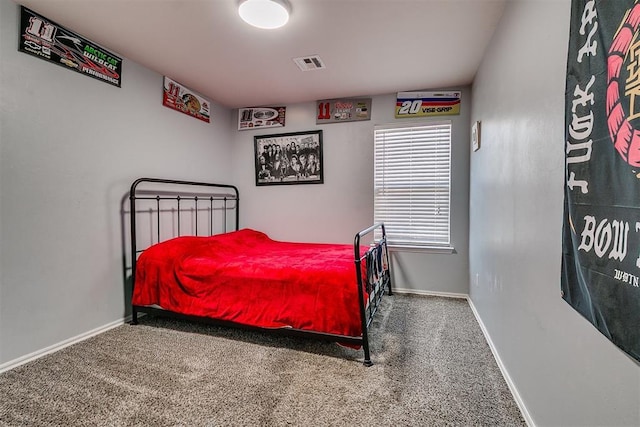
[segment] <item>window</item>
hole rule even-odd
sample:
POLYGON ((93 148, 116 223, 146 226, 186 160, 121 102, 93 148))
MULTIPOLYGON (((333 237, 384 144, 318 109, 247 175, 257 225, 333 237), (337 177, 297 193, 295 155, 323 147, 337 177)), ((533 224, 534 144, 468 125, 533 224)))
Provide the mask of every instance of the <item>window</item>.
POLYGON ((374 130, 375 159, 374 196, 374 222, 384 222, 390 246, 416 247, 435 246, 450 246, 450 185, 451 121, 441 121, 406 125, 376 126, 374 130))

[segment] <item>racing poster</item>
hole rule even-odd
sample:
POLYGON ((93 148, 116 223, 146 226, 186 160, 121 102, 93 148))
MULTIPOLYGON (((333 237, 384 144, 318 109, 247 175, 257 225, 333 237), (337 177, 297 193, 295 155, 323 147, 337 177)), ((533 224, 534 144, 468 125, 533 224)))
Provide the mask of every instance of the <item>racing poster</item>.
POLYGON ((446 115, 456 115, 460 113, 460 103, 461 91, 439 91, 435 92, 398 92, 395 110, 395 118, 424 117, 446 115))
POLYGON ((208 123, 210 122, 210 102, 206 99, 168 77, 164 76, 163 87, 163 105, 167 107, 175 110, 208 123))
POLYGON ((603 334, 631 357, 640 361, 640 39, 640 4, 630 0, 572 0, 572 5, 565 96, 565 166, 563 244, 561 283, 562 297, 603 334))
POLYGON ((343 99, 325 100, 317 101, 317 109, 316 124, 333 123, 359 121, 371 119, 371 110, 372 98, 355 98, 353 99, 343 99))
POLYGON ((19 45, 18 51, 37 57, 115 86, 120 87, 121 83, 122 59, 116 55, 50 20, 22 6, 19 45))
POLYGON ((270 128, 285 127, 286 107, 282 106, 279 107, 267 107, 245 108, 239 109, 238 116, 238 130, 247 130, 259 128, 270 128))

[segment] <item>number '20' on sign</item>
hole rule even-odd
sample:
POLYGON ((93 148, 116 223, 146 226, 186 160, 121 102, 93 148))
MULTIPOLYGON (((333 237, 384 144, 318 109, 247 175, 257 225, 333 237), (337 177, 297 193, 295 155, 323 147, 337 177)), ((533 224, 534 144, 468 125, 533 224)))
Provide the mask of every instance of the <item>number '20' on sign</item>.
POLYGON ((422 99, 417 99, 412 101, 410 100, 403 101, 397 114, 400 115, 415 114, 419 113, 423 103, 422 99))

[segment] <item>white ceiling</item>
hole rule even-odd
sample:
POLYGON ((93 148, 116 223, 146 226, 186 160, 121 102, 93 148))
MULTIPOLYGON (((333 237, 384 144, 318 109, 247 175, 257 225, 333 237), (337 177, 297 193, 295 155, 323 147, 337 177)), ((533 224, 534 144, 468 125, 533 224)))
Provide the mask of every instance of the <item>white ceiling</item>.
POLYGON ((291 0, 292 14, 288 25, 278 30, 261 30, 246 25, 237 15, 237 0, 15 0, 29 8, 126 58, 122 82, 126 82, 126 59, 130 59, 177 81, 217 103, 230 108, 283 104, 353 96, 366 96, 403 91, 455 88, 471 83, 503 10, 506 0, 291 0), (292 59, 296 57, 318 54, 324 62, 327 69, 301 72, 292 59))

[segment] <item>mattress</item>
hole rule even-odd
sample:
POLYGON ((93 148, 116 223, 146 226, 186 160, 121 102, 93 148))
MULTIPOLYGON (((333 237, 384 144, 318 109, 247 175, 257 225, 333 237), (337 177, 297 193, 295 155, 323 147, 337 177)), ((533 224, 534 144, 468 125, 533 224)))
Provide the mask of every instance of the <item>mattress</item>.
MULTIPOLYGON (((354 337, 362 336, 353 245, 284 242, 271 239, 264 233, 249 228, 237 231, 208 237, 183 236, 159 243, 145 250, 137 260, 133 304, 139 306, 159 305, 164 309, 183 314, 235 322, 244 325, 266 328, 289 328, 354 337)), ((361 254, 368 248, 362 247, 361 254)))

